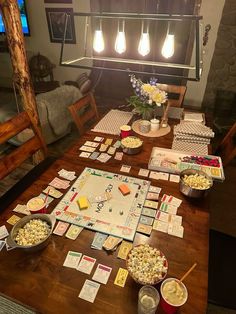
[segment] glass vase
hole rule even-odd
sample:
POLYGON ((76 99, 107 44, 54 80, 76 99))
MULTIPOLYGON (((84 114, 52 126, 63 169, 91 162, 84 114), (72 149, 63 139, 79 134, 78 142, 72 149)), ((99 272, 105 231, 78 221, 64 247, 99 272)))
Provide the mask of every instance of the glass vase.
POLYGON ((153 115, 153 110, 147 110, 143 112, 142 115, 142 120, 146 120, 150 121, 152 119, 153 115))

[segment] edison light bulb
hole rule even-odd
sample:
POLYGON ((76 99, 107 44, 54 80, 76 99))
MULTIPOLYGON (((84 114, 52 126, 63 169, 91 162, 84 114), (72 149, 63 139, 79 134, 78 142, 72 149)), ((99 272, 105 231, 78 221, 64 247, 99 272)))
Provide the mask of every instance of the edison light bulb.
POLYGON ((165 41, 163 45, 161 53, 162 53, 162 54, 165 58, 169 58, 173 56, 174 52, 174 35, 170 34, 166 34, 168 35, 166 36, 165 41))
POLYGON ((121 31, 118 31, 115 43, 115 49, 117 53, 121 54, 125 52, 126 48, 126 43, 125 32, 121 31))
POLYGON ((150 50, 150 41, 149 34, 147 31, 146 33, 142 32, 138 48, 139 55, 140 53, 143 56, 145 56, 149 54, 150 50))
POLYGON ((93 45, 93 49, 97 52, 99 53, 103 51, 104 49, 104 39, 102 29, 98 30, 96 30, 94 36, 93 45))

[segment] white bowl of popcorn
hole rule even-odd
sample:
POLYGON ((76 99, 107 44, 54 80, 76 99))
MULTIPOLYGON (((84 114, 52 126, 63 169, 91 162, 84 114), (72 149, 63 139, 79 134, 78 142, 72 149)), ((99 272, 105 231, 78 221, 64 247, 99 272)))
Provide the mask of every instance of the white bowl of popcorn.
POLYGON ((47 246, 49 242, 52 231, 56 221, 55 217, 51 215, 45 214, 35 214, 29 215, 24 217, 17 222, 13 227, 6 241, 9 246, 13 248, 19 248, 31 252, 40 250, 47 246))
POLYGON ((124 138, 121 140, 121 146, 124 153, 132 155, 135 154, 139 153, 141 150, 143 145, 143 141, 137 137, 133 136, 129 136, 124 138))
POLYGON ((180 174, 180 191, 186 196, 193 198, 200 198, 206 196, 211 188, 213 184, 213 179, 204 172, 199 170, 189 169, 188 169, 183 171, 180 174))
POLYGON ((142 245, 135 246, 129 253, 127 257, 126 264, 129 275, 138 283, 144 285, 155 285, 161 281, 166 277, 168 269, 168 264, 167 260, 165 256, 161 251, 156 248, 154 248, 147 244, 140 244, 142 245))

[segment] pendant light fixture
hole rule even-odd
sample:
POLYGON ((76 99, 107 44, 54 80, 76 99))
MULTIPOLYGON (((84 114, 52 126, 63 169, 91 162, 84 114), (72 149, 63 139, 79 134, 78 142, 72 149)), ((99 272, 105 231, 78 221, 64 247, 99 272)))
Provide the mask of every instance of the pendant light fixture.
POLYGON ((102 28, 102 23, 100 18, 99 25, 99 29, 96 29, 94 34, 93 45, 93 49, 98 53, 102 52, 103 51, 105 46, 104 44, 104 40, 102 28))
POLYGON ((125 28, 125 23, 124 19, 120 24, 120 18, 118 21, 118 25, 117 34, 115 42, 115 51, 120 54, 124 53, 126 50, 126 45, 125 28), (120 25, 121 24, 122 24, 121 27, 120 29, 120 25))
POLYGON ((172 57, 174 54, 174 44, 175 38, 174 34, 170 34, 170 23, 168 23, 168 28, 166 37, 163 45, 162 50, 161 52, 163 57, 167 58, 167 59, 172 57))
POLYGON ((142 21, 141 35, 140 38, 138 49, 139 54, 143 56, 143 57, 149 54, 150 52, 150 45, 149 30, 149 26, 147 23, 147 28, 145 32, 144 29, 144 21, 142 21))

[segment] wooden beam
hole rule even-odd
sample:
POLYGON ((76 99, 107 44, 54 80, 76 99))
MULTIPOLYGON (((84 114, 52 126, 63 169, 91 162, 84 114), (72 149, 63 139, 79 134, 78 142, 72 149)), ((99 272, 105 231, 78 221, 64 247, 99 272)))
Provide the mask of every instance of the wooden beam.
POLYGON ((34 130, 40 139, 42 148, 37 156, 35 156, 35 160, 37 163, 44 159, 47 153, 47 148, 44 140, 42 134, 39 121, 37 109, 36 100, 30 75, 26 52, 24 44, 24 40, 19 10, 18 5, 16 0, 0 0, 0 8, 4 24, 5 25, 7 41, 13 69, 13 80, 17 87, 22 98, 23 104, 24 109, 28 114, 32 123, 34 130))

